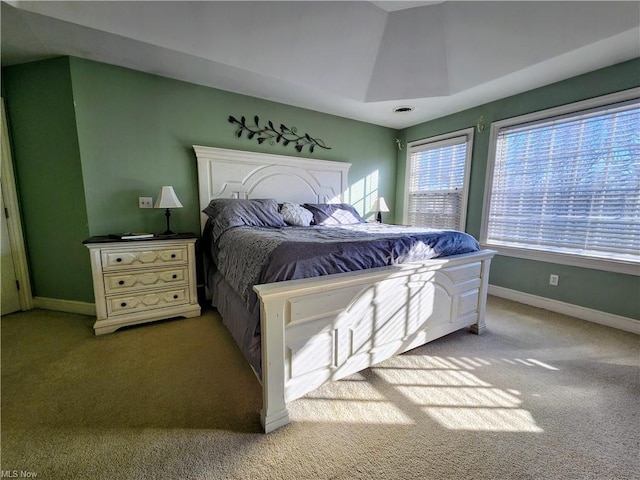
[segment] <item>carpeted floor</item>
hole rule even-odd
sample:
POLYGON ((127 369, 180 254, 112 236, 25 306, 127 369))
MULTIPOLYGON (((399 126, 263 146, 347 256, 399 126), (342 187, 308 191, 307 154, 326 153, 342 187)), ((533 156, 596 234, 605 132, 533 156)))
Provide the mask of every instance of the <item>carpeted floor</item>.
POLYGON ((329 384, 290 404, 291 424, 267 436, 259 432, 260 386, 213 310, 193 319, 166 321, 122 330, 94 338, 91 317, 39 310, 14 314, 1 318, 1 389, 1 473, 41 479, 345 479, 640 479, 640 336, 495 298, 488 298, 487 331, 479 337, 462 330, 338 382, 329 384))

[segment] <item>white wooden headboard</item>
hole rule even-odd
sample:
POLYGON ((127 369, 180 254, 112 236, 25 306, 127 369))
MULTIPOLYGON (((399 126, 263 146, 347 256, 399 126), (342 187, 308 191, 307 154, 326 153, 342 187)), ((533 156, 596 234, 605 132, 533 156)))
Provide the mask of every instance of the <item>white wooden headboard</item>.
MULTIPOLYGON (((201 212, 213 198, 273 198, 280 202, 288 201, 294 203, 341 203, 348 188, 348 173, 351 163, 293 157, 194 145, 198 166, 199 202, 201 212)), ((207 216, 201 213, 201 227, 203 228, 207 216)))

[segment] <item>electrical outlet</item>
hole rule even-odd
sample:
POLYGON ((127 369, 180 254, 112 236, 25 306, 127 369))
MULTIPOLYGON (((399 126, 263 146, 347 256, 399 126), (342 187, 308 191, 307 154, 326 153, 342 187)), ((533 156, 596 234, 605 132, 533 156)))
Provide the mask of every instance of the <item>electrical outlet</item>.
POLYGON ((152 197, 139 197, 139 208, 153 208, 152 201, 152 197))
POLYGON ((554 286, 558 286, 559 280, 559 276, 555 274, 551 274, 549 278, 549 285, 554 286))

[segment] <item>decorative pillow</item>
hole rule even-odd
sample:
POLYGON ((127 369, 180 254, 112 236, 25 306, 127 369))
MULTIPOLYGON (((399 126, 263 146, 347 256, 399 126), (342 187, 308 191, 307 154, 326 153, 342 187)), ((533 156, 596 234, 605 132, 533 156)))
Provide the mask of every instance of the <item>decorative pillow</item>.
POLYGON ((304 207, 312 212, 314 220, 312 224, 319 225, 344 225, 360 223, 366 222, 352 206, 343 202, 343 204, 304 204, 304 207))
POLYGON ((313 213, 300 205, 285 202, 280 210, 285 222, 290 225, 297 226, 309 226, 313 219, 313 213))
POLYGON ((283 216, 278 210, 278 205, 276 201, 272 199, 247 200, 241 199, 214 199, 203 211, 213 220, 212 231, 215 240, 217 240, 224 232, 233 227, 246 226, 271 227, 280 228, 286 226, 283 216))

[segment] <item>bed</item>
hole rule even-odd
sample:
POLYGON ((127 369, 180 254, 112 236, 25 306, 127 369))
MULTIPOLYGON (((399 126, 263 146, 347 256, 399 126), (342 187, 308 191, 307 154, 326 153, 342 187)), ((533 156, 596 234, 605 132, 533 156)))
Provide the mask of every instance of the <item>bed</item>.
MULTIPOLYGON (((294 228, 271 229, 224 223, 210 208, 227 211, 226 205, 250 204, 253 209, 260 198, 262 212, 272 211, 274 202, 279 209, 284 202, 324 210, 328 203, 333 211, 348 212, 347 200, 349 163, 300 158, 199 146, 193 146, 197 157, 202 236, 208 295, 261 382, 263 393, 261 422, 265 432, 270 432, 289 423, 287 404, 326 383, 340 379, 464 327, 479 335, 485 327, 485 310, 490 263, 495 251, 466 249, 464 253, 425 259, 419 256, 406 255, 387 266, 360 265, 356 271, 322 272, 310 278, 296 278, 307 273, 292 274, 285 268, 275 268, 275 251, 284 245, 280 238, 294 228), (259 242, 276 245, 270 254, 255 253, 260 259, 243 256, 222 266, 222 255, 217 259, 224 243, 241 245, 247 236, 244 253, 255 251, 251 230, 267 231, 259 242), (268 265, 256 279, 276 278, 276 282, 252 283, 240 278, 243 272, 262 260, 268 265), (277 271, 280 277, 265 276, 269 268, 277 271)), ((359 237, 408 238, 409 227, 388 227, 358 223, 329 230, 324 240, 308 239, 296 251, 303 251, 306 245, 331 243, 335 231, 348 230, 359 237)), ((301 227, 299 232, 311 234, 312 227, 301 227)), ((362 256, 365 264, 376 254, 362 256)))

